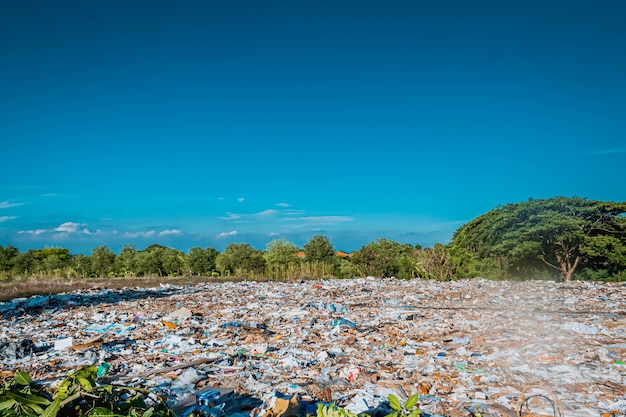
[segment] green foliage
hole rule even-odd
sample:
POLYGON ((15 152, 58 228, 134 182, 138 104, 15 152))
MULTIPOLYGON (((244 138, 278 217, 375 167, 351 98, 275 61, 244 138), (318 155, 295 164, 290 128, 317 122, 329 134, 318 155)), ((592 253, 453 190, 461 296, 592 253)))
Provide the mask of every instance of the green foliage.
POLYGON ((298 276, 299 268, 302 261, 296 254, 298 247, 293 244, 282 239, 278 239, 272 241, 267 244, 266 249, 263 256, 266 264, 265 272, 268 277, 274 279, 278 279, 293 278, 298 276))
POLYGON ((184 270, 184 253, 178 250, 157 244, 151 244, 143 250, 136 253, 137 271, 138 275, 156 275, 161 277, 166 276, 179 276, 183 274, 184 270))
POLYGON ((20 256, 19 250, 15 247, 11 245, 4 247, 0 244, 0 271, 9 271, 13 269, 17 260, 20 256))
POLYGON ((256 250, 246 243, 237 244, 232 243, 228 245, 223 253, 217 256, 216 263, 218 268, 223 276, 234 275, 239 276, 243 276, 245 272, 262 273, 265 268, 265 260, 261 251, 256 250))
POLYGON ((325 235, 316 235, 311 238, 304 246, 305 258, 307 262, 322 262, 335 265, 336 260, 335 251, 331 242, 325 235))
POLYGON ((417 276, 418 268, 418 261, 416 257, 416 249, 412 246, 408 244, 403 244, 387 239, 379 239, 368 244, 352 254, 352 262, 356 265, 361 268, 365 275, 371 276, 386 277, 395 276, 402 279, 409 279, 417 276))
POLYGON ((41 386, 34 383, 28 374, 19 370, 15 372, 11 381, 5 380, 0 388, 0 415, 16 417, 55 417, 59 415, 67 417, 93 417, 97 416, 142 417, 174 417, 174 413, 164 400, 143 389, 102 384, 97 383, 97 367, 89 366, 70 373, 52 394, 41 386))
POLYGON ((569 281, 577 270, 589 268, 623 270, 626 263, 624 248, 626 236, 626 219, 622 216, 626 209, 626 203, 616 203, 596 201, 575 197, 571 198, 558 197, 545 200, 535 200, 498 207, 463 226, 455 234, 451 243, 451 249, 457 274, 462 277, 483 276, 490 278, 540 278, 551 277, 569 281))
POLYGON ((115 263, 115 269, 121 277, 122 276, 127 277, 136 275, 138 268, 138 262, 137 253, 136 249, 134 245, 124 245, 119 254, 116 258, 115 263))
POLYGON ((101 277, 106 277, 109 273, 113 271, 116 256, 114 252, 105 245, 92 249, 90 259, 91 257, 91 271, 93 275, 101 277))
POLYGON ((393 411, 385 417, 418 417, 423 413, 418 404, 419 398, 417 393, 409 397, 403 405, 397 396, 393 394, 389 394, 388 399, 390 406, 393 411))
MULTIPOLYGON (((317 409, 316 417, 358 417, 359 415, 342 407, 335 406, 335 403, 327 404, 319 403, 317 409)), ((364 413, 359 416, 364 417, 368 417, 370 416, 364 413)))
POLYGON ((219 253, 214 247, 203 249, 199 247, 195 247, 190 249, 189 253, 186 257, 185 262, 185 268, 191 275, 203 275, 210 276, 213 272, 217 270, 216 259, 219 253))

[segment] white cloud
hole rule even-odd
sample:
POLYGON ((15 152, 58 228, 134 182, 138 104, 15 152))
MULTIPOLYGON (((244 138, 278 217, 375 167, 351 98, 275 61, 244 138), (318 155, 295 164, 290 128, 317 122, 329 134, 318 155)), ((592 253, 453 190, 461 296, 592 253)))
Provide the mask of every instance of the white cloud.
POLYGON ((18 216, 0 216, 0 223, 4 222, 18 218, 18 216))
POLYGON ((124 237, 134 238, 141 237, 145 238, 153 236, 156 233, 153 231, 142 231, 138 232, 128 232, 124 233, 124 237))
POLYGON ((170 229, 172 230, 164 230, 159 233, 159 236, 172 235, 180 235, 183 233, 179 230, 175 229, 170 229))
POLYGON ((38 235, 49 231, 50 230, 42 229, 37 229, 35 230, 22 230, 18 231, 18 234, 27 234, 38 235))
POLYGON ((18 231, 18 234, 24 234, 39 235, 45 233, 51 233, 56 232, 56 236, 62 236, 77 233, 81 233, 87 235, 101 234, 101 231, 99 229, 95 232, 91 232, 86 226, 87 225, 74 222, 65 222, 53 229, 47 229, 25 230, 18 231))
POLYGON ((626 151, 626 147, 615 147, 611 149, 606 149, 594 151, 589 152, 589 155, 605 155, 610 154, 625 153, 626 151))
POLYGON ((25 203, 12 203, 8 201, 2 201, 4 202, 0 202, 0 209, 4 209, 14 207, 23 205, 25 203))
POLYGON ((238 202, 242 202, 245 201, 245 198, 241 197, 237 199, 238 202))
POLYGON ((238 234, 239 233, 235 230, 228 232, 223 232, 217 235, 218 238, 228 237, 230 236, 234 236, 238 234))
POLYGON ((269 217, 273 216, 278 213, 278 211, 273 209, 267 209, 255 214, 256 216, 261 217, 269 217))
POLYGON ((220 219, 229 220, 233 220, 240 219, 242 216, 240 214, 230 213, 232 212, 227 212, 226 215, 226 217, 220 217, 220 219))
POLYGON ((287 208, 285 207, 291 207, 291 204, 282 202, 283 203, 279 203, 275 205, 281 207, 287 208))
POLYGON ((72 222, 65 222, 54 229, 54 231, 58 232, 67 233, 76 233, 78 230, 78 228, 84 226, 84 225, 78 223, 72 222))
POLYGON ((269 235, 267 236, 271 237, 279 235, 279 233, 275 232, 271 232, 267 234, 269 235))

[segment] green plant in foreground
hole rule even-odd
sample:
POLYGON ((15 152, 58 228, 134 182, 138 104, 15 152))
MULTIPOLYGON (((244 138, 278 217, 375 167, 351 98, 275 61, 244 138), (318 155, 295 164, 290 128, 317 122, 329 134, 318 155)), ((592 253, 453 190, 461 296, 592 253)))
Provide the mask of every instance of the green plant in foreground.
POLYGON ((173 411, 163 400, 146 390, 137 388, 96 383, 97 373, 97 367, 89 366, 70 373, 52 395, 33 381, 29 374, 17 370, 11 380, 5 380, 0 388, 0 416, 15 417, 160 417, 174 417, 173 411))
POLYGON ((422 410, 419 407, 418 400, 419 398, 417 393, 409 397, 403 405, 397 396, 393 394, 388 395, 388 399, 390 406, 394 411, 385 417, 418 417, 422 414, 422 410))
POLYGON ((357 416, 366 417, 370 416, 366 414, 362 414, 358 415, 351 411, 344 409, 346 408, 336 406, 334 402, 330 404, 318 404, 317 413, 317 417, 359 417, 357 416))

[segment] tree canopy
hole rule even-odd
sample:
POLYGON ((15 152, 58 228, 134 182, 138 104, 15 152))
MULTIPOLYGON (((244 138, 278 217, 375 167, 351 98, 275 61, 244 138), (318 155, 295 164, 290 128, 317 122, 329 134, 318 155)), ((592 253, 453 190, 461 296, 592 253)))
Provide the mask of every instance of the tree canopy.
POLYGON ((621 273, 626 265, 626 217, 626 203, 605 202, 576 197, 556 197, 549 199, 530 199, 524 202, 500 206, 466 224, 457 230, 452 239, 451 248, 456 264, 457 274, 463 276, 483 276, 497 278, 553 278, 556 274, 561 280, 569 281, 577 271, 585 269, 585 274, 603 275, 621 273))

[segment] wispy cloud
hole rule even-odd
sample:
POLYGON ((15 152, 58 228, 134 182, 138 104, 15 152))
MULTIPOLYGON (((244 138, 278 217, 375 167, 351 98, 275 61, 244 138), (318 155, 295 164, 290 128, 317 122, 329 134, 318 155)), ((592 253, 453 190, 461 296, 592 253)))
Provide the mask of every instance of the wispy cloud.
POLYGON ((164 230, 159 233, 159 236, 174 235, 181 235, 182 233, 182 231, 176 229, 172 229, 170 230, 164 230))
POLYGON ((232 231, 219 233, 217 236, 218 238, 222 238, 231 236, 235 236, 239 233, 235 230, 232 231))
POLYGON ((271 209, 266 209, 268 210, 264 210, 255 214, 255 216, 264 218, 271 217, 275 216, 278 212, 277 210, 271 209))
POLYGON ((18 218, 18 216, 0 216, 0 223, 1 223, 18 218))
POLYGON ((242 216, 241 214, 237 214, 229 212, 227 212, 225 217, 220 217, 220 219, 227 220, 236 220, 241 218, 242 216))
POLYGON ((276 206, 285 208, 290 207, 291 207, 291 204, 282 202, 281 203, 277 203, 276 206))
POLYGON ((0 202, 0 209, 4 209, 14 207, 23 205, 25 203, 12 203, 9 201, 2 201, 4 202, 0 202))
POLYGON ((610 149, 606 149, 594 151, 589 152, 588 155, 605 155, 622 153, 626 153, 626 147, 620 146, 622 147, 615 147, 610 149))
POLYGON ((149 231, 129 232, 124 233, 124 237, 132 238, 136 238, 140 237, 145 238, 150 237, 155 235, 155 231, 149 231))
POLYGON ((312 216, 294 217, 285 219, 285 220, 296 221, 301 221, 313 224, 333 224, 337 223, 353 221, 355 218, 348 216, 335 216, 329 215, 331 216, 312 216))
POLYGON ((18 231, 18 234, 24 234, 39 235, 51 231, 47 229, 36 229, 34 230, 22 230, 18 231))
POLYGON ((38 235, 46 233, 50 233, 56 236, 66 236, 72 234, 83 234, 88 235, 101 234, 100 230, 97 230, 95 233, 90 231, 85 224, 74 222, 65 222, 54 228, 50 229, 46 229, 24 230, 18 231, 18 234, 25 234, 38 235))
POLYGON ((237 199, 238 202, 242 202, 245 201, 245 198, 241 197, 237 199))

